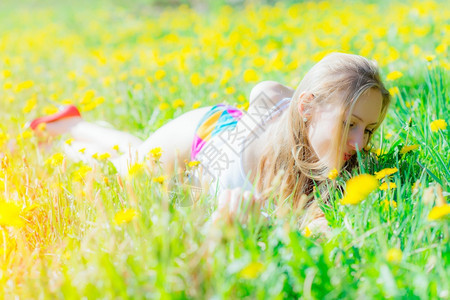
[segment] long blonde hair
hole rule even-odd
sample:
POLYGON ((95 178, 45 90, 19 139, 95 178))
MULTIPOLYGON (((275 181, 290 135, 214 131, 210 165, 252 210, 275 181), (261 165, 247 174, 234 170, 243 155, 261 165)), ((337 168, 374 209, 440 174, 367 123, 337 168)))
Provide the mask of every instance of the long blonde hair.
MULTIPOLYGON (((359 97, 370 88, 377 88, 382 94, 382 107, 380 119, 375 129, 378 128, 385 116, 390 100, 390 95, 381 81, 377 64, 361 56, 341 53, 332 53, 325 57, 310 69, 298 86, 293 96, 288 109, 284 112, 279 121, 270 128, 268 136, 275 138, 265 148, 257 169, 257 188, 264 195, 275 194, 279 202, 292 197, 292 205, 297 208, 300 204, 302 208, 312 205, 313 200, 303 201, 302 195, 310 195, 315 185, 325 180, 330 169, 323 160, 319 160, 309 142, 307 133, 308 123, 299 112, 298 108, 302 93, 313 94, 314 100, 307 102, 303 102, 305 114, 313 112, 317 106, 331 103, 336 105, 337 113, 336 124, 342 124, 347 117, 347 125, 354 106, 359 97)), ((337 126, 338 130, 330 148, 330 154, 335 155, 335 162, 342 158, 342 153, 348 134, 348 125, 346 126, 337 126)), ((316 203, 312 206, 317 208, 316 203)))

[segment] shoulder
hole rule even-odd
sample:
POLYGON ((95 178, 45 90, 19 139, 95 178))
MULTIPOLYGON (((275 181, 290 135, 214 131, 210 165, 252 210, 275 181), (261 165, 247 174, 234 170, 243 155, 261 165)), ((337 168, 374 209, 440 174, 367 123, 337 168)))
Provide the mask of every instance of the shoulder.
POLYGON ((279 102, 282 99, 288 97, 292 97, 294 91, 293 89, 275 81, 262 81, 256 85, 251 91, 249 98, 250 102, 250 106, 251 106, 257 103, 264 102, 268 102, 269 105, 272 106, 279 102))

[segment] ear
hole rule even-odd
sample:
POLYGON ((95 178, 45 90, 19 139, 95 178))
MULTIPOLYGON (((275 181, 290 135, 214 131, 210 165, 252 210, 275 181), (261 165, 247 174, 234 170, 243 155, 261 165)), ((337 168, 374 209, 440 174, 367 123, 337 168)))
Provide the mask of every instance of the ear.
POLYGON ((314 94, 305 92, 302 92, 299 97, 298 108, 300 115, 302 115, 304 114, 305 104, 309 104, 314 98, 314 94))

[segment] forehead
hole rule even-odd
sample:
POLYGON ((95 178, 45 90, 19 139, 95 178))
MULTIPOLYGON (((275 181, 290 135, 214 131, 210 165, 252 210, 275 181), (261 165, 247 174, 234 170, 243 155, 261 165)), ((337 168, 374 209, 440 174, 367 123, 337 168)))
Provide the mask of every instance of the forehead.
POLYGON ((367 124, 377 123, 380 117, 382 106, 382 97, 381 92, 375 88, 371 88, 366 91, 360 96, 355 104, 353 109, 352 116, 358 119, 367 124))

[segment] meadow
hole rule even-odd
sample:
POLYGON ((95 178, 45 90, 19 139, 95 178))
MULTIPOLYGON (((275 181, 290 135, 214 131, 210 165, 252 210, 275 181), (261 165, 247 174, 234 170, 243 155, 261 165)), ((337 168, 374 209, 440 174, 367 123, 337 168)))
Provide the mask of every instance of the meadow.
POLYGON ((450 177, 449 118, 449 79, 450 9, 443 1, 310 1, 260 4, 254 1, 229 5, 225 2, 202 9, 180 6, 156 6, 140 2, 102 1, 92 2, 25 2, 1 1, 0 8, 0 276, 2 298, 74 299, 119 298, 255 298, 450 299, 449 186, 450 177), (69 160, 61 148, 72 139, 62 136, 47 147, 25 124, 33 118, 57 111, 59 105, 76 104, 88 121, 105 121, 116 128, 130 132, 144 139, 168 120, 194 108, 223 102, 247 109, 250 89, 261 80, 275 80, 295 88, 307 70, 325 55, 334 51, 358 54, 377 61, 393 100, 385 122, 375 136, 371 150, 378 159, 363 164, 352 174, 371 174, 377 179, 375 190, 363 199, 348 202, 332 182, 345 186, 348 176, 330 176, 331 205, 322 207, 332 231, 328 240, 297 223, 300 212, 285 204, 266 206, 270 219, 251 219, 245 224, 232 220, 212 227, 209 219, 218 199, 205 195, 193 205, 186 205, 186 190, 175 194, 168 187, 170 179, 159 170, 157 149, 148 154, 153 166, 133 165, 127 177, 119 177, 108 160, 109 153, 96 153, 97 167, 69 160))

